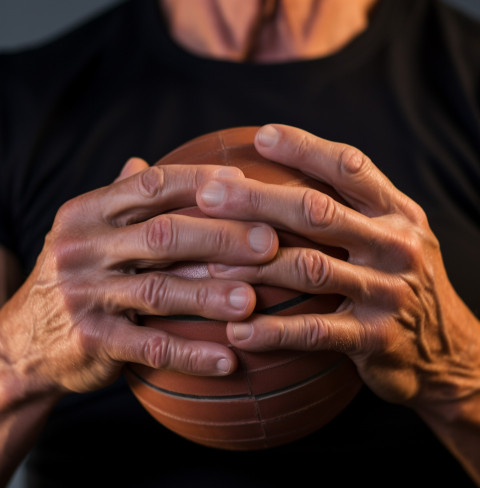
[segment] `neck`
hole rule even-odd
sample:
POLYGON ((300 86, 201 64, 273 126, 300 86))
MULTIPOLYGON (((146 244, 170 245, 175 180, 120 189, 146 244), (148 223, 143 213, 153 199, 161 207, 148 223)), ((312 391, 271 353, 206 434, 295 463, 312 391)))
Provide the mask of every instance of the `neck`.
POLYGON ((377 0, 159 0, 168 22, 172 36, 182 47, 196 55, 233 61, 278 62, 317 58, 327 56, 338 51, 367 28, 370 12, 377 0))

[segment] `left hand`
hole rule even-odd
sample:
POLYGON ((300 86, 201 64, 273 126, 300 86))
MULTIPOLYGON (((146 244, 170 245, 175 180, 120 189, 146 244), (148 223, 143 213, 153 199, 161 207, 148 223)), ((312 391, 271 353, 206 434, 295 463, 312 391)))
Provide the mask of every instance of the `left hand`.
POLYGON ((347 297, 335 313, 292 316, 254 316, 245 322, 228 324, 228 338, 235 347, 253 351, 284 348, 310 350, 335 350, 346 354, 354 361, 363 380, 379 396, 389 401, 430 409, 443 403, 460 402, 477 391, 480 380, 480 328, 478 322, 456 293, 447 277, 438 242, 430 229, 424 211, 390 182, 365 155, 351 146, 327 141, 301 130, 281 125, 265 126, 256 134, 256 148, 264 157, 295 168, 332 186, 350 206, 343 205, 323 193, 309 189, 269 185, 246 179, 209 181, 197 192, 197 201, 202 211, 214 217, 262 221, 307 237, 316 242, 346 248, 350 254, 347 262, 335 259, 318 251, 300 248, 281 249, 274 260, 264 265, 241 267, 209 266, 212 276, 287 287, 310 293, 337 293, 347 297))

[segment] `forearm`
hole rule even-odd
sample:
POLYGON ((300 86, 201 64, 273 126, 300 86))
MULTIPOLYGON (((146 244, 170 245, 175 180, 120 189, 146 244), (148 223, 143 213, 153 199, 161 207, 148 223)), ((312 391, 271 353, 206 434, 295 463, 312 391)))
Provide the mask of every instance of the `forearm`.
POLYGON ((442 368, 437 365, 437 376, 435 381, 429 389, 434 392, 436 385, 436 394, 428 401, 419 406, 416 410, 431 429, 463 466, 479 487, 480 485, 480 368, 478 362, 472 359, 480 356, 480 321, 460 301, 453 309, 455 313, 450 320, 458 320, 457 331, 457 337, 466 332, 463 349, 457 348, 457 355, 452 355, 449 369, 442 373, 442 368))
POLYGON ((458 460, 478 486, 480 486, 480 392, 458 403, 444 406, 436 413, 428 412, 420 412, 421 416, 437 436, 458 460))
POLYGON ((58 399, 58 394, 37 391, 28 386, 28 380, 20 381, 0 355, 0 487, 5 486, 17 466, 28 452, 42 428, 49 413, 58 399))
MULTIPOLYGON (((55 401, 54 397, 31 388, 31 381, 16 370, 9 353, 6 339, 9 335, 6 322, 8 318, 5 313, 6 307, 1 310, 0 349, 0 487, 5 486, 15 469, 29 450, 42 427, 55 401)), ((0 306, 4 305, 21 283, 22 277, 19 264, 13 255, 0 245, 0 306)))
POLYGON ((329 142, 289 126, 270 125, 257 132, 256 148, 263 157, 293 167, 334 187, 352 208, 347 208, 323 192, 262 186, 251 180, 209 181, 199 189, 197 200, 202 211, 210 217, 281 223, 278 227, 321 244, 330 244, 346 249, 350 255, 347 263, 312 250, 292 249, 278 253, 274 261, 260 267, 210 267, 211 277, 242 280, 252 283, 282 286, 313 294, 338 293, 347 297, 335 314, 305 314, 300 317, 255 315, 245 323, 228 323, 227 334, 232 347, 254 352, 274 349, 331 350, 347 354, 354 362, 363 381, 379 397, 389 402, 410 406, 419 414, 480 486, 480 323, 455 291, 448 278, 438 240, 430 227, 424 210, 393 186, 366 156, 350 146, 329 142))
POLYGON ((35 368, 26 357, 19 357, 12 354, 12 347, 15 343, 12 339, 14 330, 20 330, 17 323, 12 316, 12 310, 19 308, 8 304, 7 299, 13 294, 14 288, 13 284, 20 281, 18 269, 11 268, 15 260, 9 260, 4 250, 0 247, 0 302, 3 306, 0 311, 0 488, 4 487, 18 465, 31 448, 43 425, 51 409, 60 396, 58 392, 45 390, 38 378, 32 378, 35 368))

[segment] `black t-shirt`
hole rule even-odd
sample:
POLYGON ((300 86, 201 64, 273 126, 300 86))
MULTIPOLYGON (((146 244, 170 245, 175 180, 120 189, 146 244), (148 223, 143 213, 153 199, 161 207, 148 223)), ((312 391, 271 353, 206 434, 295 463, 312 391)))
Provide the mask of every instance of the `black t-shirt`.
MULTIPOLYGON (((112 182, 129 156, 140 156, 152 163, 181 143, 204 133, 229 127, 280 122, 300 127, 325 138, 352 144, 366 153, 399 187, 423 207, 440 242, 450 280, 464 300, 478 314, 480 226, 480 25, 434 0, 381 0, 373 13, 370 28, 335 55, 316 60, 266 65, 233 63, 195 57, 170 40, 155 0, 135 0, 126 2, 57 41, 31 51, 0 55, 0 243, 16 252, 27 273, 31 270, 59 206, 71 197, 112 182)), ((470 486, 470 481, 453 458, 411 410, 381 401, 365 387, 354 401, 326 427, 298 442, 266 451, 236 453, 197 446, 164 429, 141 408, 121 377, 114 385, 94 393, 68 396, 55 409, 29 459, 30 486, 193 486, 277 486, 292 483, 299 485, 344 486, 348 483, 367 483, 371 486, 429 485, 453 479, 456 486, 470 486)))

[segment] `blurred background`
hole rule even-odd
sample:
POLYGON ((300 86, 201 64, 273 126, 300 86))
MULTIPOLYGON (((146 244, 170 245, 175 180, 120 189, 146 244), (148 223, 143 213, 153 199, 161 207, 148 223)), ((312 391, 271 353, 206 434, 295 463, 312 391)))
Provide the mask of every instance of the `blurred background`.
MULTIPOLYGON (((56 36, 108 8, 124 0, 0 0, 0 50, 14 50, 45 42, 49 39, 56 36)), ((480 0, 442 0, 455 6, 480 19, 480 0)))
POLYGON ((124 0, 0 0, 0 50, 20 49, 44 42, 70 29, 120 2, 124 0))
MULTIPOLYGON (((125 0, 0 0, 0 51, 14 51, 23 49, 47 42, 56 37, 108 9, 125 0)), ((457 7, 473 17, 480 19, 480 0, 441 0, 457 7)), ((22 488, 26 486, 22 478, 22 472, 20 468, 7 488, 22 488)))

